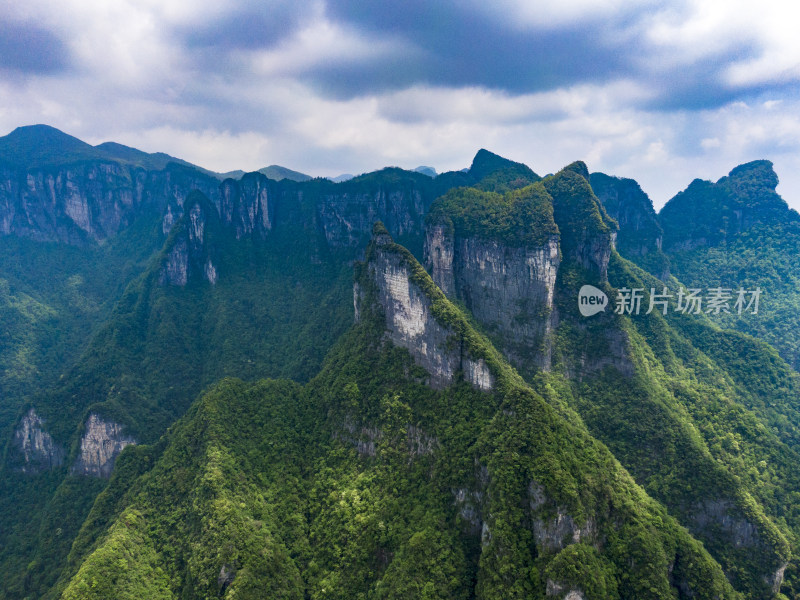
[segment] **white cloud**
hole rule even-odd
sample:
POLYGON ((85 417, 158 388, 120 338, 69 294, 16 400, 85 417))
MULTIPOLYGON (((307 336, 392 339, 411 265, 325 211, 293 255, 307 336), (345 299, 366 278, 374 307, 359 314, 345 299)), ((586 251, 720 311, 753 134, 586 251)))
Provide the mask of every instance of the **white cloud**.
POLYGON ((732 86, 751 86, 768 82, 781 83, 800 80, 800 38, 797 34, 797 24, 800 20, 800 4, 793 0, 763 0, 756 2, 745 0, 690 0, 682 10, 663 10, 654 14, 645 24, 646 38, 656 47, 664 50, 657 68, 673 67, 731 51, 749 45, 753 54, 732 58, 730 65, 722 65, 726 82, 732 86))
MULTIPOLYGON (((481 146, 529 165, 539 173, 553 172, 576 159, 586 160, 591 169, 637 179, 659 206, 696 177, 718 179, 739 163, 763 157, 774 161, 788 201, 800 208, 800 112, 800 100, 775 93, 703 111, 650 112, 642 106, 657 99, 646 73, 597 84, 573 84, 543 92, 518 94, 479 86, 458 87, 420 81, 398 91, 370 92, 345 100, 329 98, 296 76, 323 65, 366 64, 378 57, 411 52, 407 42, 388 34, 382 37, 330 19, 320 2, 311 2, 302 26, 273 48, 233 51, 219 56, 219 64, 203 69, 194 51, 170 34, 173 27, 202 26, 228 15, 230 3, 207 0, 189 10, 184 2, 47 0, 17 4, 5 12, 15 20, 35 20, 60 33, 73 53, 74 69, 53 75, 0 80, 0 128, 3 134, 19 125, 46 122, 92 143, 113 140, 149 151, 163 151, 215 170, 256 169, 274 162, 319 176, 368 171, 392 164, 409 168, 428 163, 440 170, 465 168, 481 146)), ((637 46, 643 66, 655 55, 681 67, 748 41, 757 51, 754 57, 743 57, 725 70, 730 85, 744 86, 794 77, 800 43, 791 26, 798 9, 781 2, 749 3, 692 0, 685 4, 659 5, 630 27, 646 34, 648 47, 637 46)), ((511 26, 532 27, 569 23, 640 7, 641 2, 579 2, 531 11, 528 3, 509 1, 485 9, 511 26)))
POLYGON ((277 47, 259 51, 243 52, 245 60, 250 62, 253 73, 262 76, 270 76, 302 73, 312 68, 330 66, 345 63, 359 63, 368 62, 382 56, 391 55, 401 52, 413 52, 413 48, 403 45, 400 41, 389 38, 375 38, 369 37, 356 30, 346 28, 331 22, 320 15, 277 47))

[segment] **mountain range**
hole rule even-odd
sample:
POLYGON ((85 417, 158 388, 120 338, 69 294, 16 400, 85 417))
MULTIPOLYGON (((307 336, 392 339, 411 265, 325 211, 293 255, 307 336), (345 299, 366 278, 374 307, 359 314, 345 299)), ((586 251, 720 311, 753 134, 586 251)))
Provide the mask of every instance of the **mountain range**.
POLYGON ((739 166, 716 183, 696 180, 657 212, 636 181, 590 171, 580 160, 544 178, 525 165, 480 149, 468 170, 441 173, 390 168, 337 182, 282 170, 217 175, 179 160, 110 143, 91 146, 47 126, 33 126, 0 139, 0 427, 4 448, 0 477, 0 598, 627 598, 800 598, 800 376, 798 372, 799 216, 776 194, 777 176, 765 159, 739 166), (579 312, 584 287, 608 304, 590 317, 579 312), (738 291, 761 294, 757 310, 735 305, 738 291), (705 293, 700 310, 686 310, 686 292, 705 293), (729 300, 717 311, 709 298, 714 289, 729 300), (642 311, 625 304, 639 290, 642 311))

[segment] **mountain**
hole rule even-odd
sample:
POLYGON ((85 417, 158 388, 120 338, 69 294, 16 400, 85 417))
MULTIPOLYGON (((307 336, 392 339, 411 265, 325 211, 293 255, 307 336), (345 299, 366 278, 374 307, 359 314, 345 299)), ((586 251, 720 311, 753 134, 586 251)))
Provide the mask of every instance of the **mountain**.
POLYGON ((437 177, 437 172, 435 168, 428 166, 419 166, 412 170, 415 172, 421 173, 427 175, 431 177, 437 177))
POLYGON ((732 328, 759 338, 774 346, 796 371, 800 366, 800 323, 797 318, 799 270, 795 258, 800 252, 800 217, 776 192, 778 178, 770 161, 758 160, 738 166, 717 182, 696 180, 667 203, 657 215, 652 207, 652 203, 633 180, 620 179, 597 173, 591 176, 592 186, 605 208, 621 224, 616 246, 620 253, 666 283, 672 275, 687 287, 704 291, 720 288, 729 300, 727 309, 709 314, 709 318, 723 327, 732 328), (757 318, 744 319, 735 307, 740 290, 747 292, 760 290, 757 318))
POLYGON ((650 200, 635 180, 609 176, 602 173, 591 173, 590 180, 592 189, 610 216, 618 222, 619 230, 615 245, 620 254, 634 261, 640 266, 663 281, 668 280, 670 263, 662 248, 663 244, 663 228, 650 200))
POLYGON ((271 165, 258 170, 269 178, 279 181, 283 179, 287 179, 299 182, 311 180, 313 177, 278 165, 271 165))
POLYGON ((85 160, 98 160, 106 157, 103 151, 57 129, 46 125, 21 126, 6 136, 0 138, 0 155, 4 164, 26 169, 44 166, 60 165, 85 160))
POLYGON ((792 297, 791 262, 779 235, 792 233, 766 163, 740 167, 716 184, 695 182, 671 209, 658 215, 637 182, 595 173, 578 161, 543 179, 528 167, 481 149, 468 170, 430 176, 393 167, 341 182, 275 180, 257 172, 220 180, 189 166, 106 143, 106 152, 49 129, 55 146, 1 154, 0 217, 13 224, 0 234, 0 320, 9 333, 0 338, 0 430, 4 443, 0 475, 0 565, 3 598, 171 597, 774 598, 798 598, 800 376, 764 339, 771 332, 779 342, 779 324, 746 333, 756 317, 679 312, 677 294, 692 276, 720 271, 712 253, 734 242, 754 259, 753 277, 767 274, 764 247, 777 258, 784 300, 792 297), (587 284, 606 305, 598 314, 583 316, 577 299, 587 284), (45 156, 71 146, 74 159, 26 165, 18 156, 45 156), (614 312, 630 289, 642 289, 642 311, 614 312), (680 212, 697 204, 697 216, 681 226, 680 212))
POLYGON ((723 287, 735 296, 740 289, 762 291, 757 319, 741 319, 736 310, 712 316, 718 323, 764 339, 779 350, 781 356, 796 369, 800 369, 800 323, 798 319, 800 270, 797 257, 800 253, 800 217, 775 191, 778 179, 769 161, 755 161, 738 167, 715 183, 697 180, 666 204, 659 215, 664 232, 664 250, 668 253, 674 274, 689 287, 704 288, 723 287))
POLYGON ((577 313, 578 290, 586 283, 604 291, 613 307, 620 290, 664 285, 622 258, 612 245, 618 227, 590 188, 586 166, 576 163, 532 186, 502 195, 461 188, 447 193, 430 208, 425 258, 436 283, 453 299, 464 304, 496 345, 530 383, 556 390, 559 401, 578 414, 593 436, 605 443, 639 483, 708 548, 734 584, 749 597, 767 597, 780 586, 797 522, 786 515, 800 462, 796 434, 779 425, 781 418, 798 423, 793 400, 800 392, 800 379, 767 348, 748 338, 741 339, 721 331, 701 316, 678 317, 656 313, 626 316, 607 310, 589 319, 577 313), (776 365, 766 372, 754 367, 742 369, 741 360, 724 354, 734 344, 750 364, 776 365), (774 413, 767 404, 776 402, 774 413))
POLYGON ((357 267, 357 324, 332 351, 321 373, 304 387, 279 380, 250 385, 226 380, 204 395, 158 446, 124 454, 125 467, 98 501, 70 556, 70 567, 60 583, 64 598, 147 597, 364 597, 507 598, 540 596, 600 598, 692 596, 738 598, 709 554, 633 482, 604 446, 594 441, 576 419, 563 417, 519 377, 435 286, 418 262, 379 225, 365 262, 357 267))
MULTIPOLYGON (((257 172, 220 183, 172 162, 163 171, 143 173, 150 180, 170 183, 130 207, 131 220, 104 239, 66 237, 59 242, 38 241, 53 229, 35 228, 35 220, 1 238, 0 248, 8 258, 0 269, 9 286, 3 289, 12 311, 3 314, 15 336, 3 340, 1 368, 7 375, 0 405, 6 444, 1 500, 7 518, 0 526, 0 569, 15 574, 7 589, 34 591, 48 586, 102 483, 85 479, 107 476, 118 453, 128 444, 154 441, 205 386, 229 374, 246 379, 279 375, 304 381, 315 374, 328 348, 345 329, 352 310, 349 263, 362 253, 375 218, 382 218, 396 235, 421 254, 424 236, 424 215, 439 189, 428 176, 394 169, 361 176, 343 185, 319 180, 302 183, 270 180, 257 172), (26 268, 36 256, 35 270, 26 268), (46 556, 32 560, 46 548, 46 556)), ((74 189, 93 215, 108 210, 114 194, 92 192, 93 177, 74 177, 74 189)), ((61 214, 64 227, 81 228, 65 213, 61 214)), ((47 211, 53 205, 43 197, 38 206, 47 211)), ((101 170, 105 163, 89 164, 80 168, 101 170)), ((135 195, 135 185, 119 192, 135 195)))
POLYGON ((345 174, 341 174, 337 176, 333 177, 329 177, 330 180, 336 183, 339 183, 347 181, 354 178, 355 176, 351 174, 347 173, 345 174))

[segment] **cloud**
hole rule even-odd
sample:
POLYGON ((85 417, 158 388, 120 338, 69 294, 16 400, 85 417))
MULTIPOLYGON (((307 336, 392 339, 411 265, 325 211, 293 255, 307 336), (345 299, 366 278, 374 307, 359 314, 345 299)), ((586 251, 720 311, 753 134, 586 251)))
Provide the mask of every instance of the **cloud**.
POLYGON ((543 5, 522 0, 368 3, 358 0, 203 0, 190 4, 180 0, 32 0, 0 7, 0 130, 43 121, 96 144, 110 139, 151 151, 164 151, 215 170, 256 169, 273 162, 318 175, 368 171, 391 164, 410 167, 429 163, 441 171, 468 166, 476 150, 483 146, 547 174, 580 157, 593 169, 634 178, 661 204, 696 177, 717 179, 741 162, 763 157, 775 161, 788 201, 800 200, 799 136, 800 37, 793 30, 798 10, 792 3, 767 0, 756 5, 742 0, 651 0, 573 1, 543 5))

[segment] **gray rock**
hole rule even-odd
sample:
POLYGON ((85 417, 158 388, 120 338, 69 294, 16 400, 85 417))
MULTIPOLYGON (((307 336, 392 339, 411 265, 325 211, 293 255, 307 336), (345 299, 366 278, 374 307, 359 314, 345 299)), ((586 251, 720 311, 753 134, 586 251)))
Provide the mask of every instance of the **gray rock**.
MULTIPOLYGON (((385 316, 387 336, 396 345, 408 349, 415 361, 430 373, 429 384, 436 389, 441 389, 451 384, 460 371, 477 388, 487 391, 494 388, 494 378, 484 361, 466 355, 460 338, 450 327, 439 322, 432 314, 432 301, 410 278, 409 267, 401 255, 385 248, 391 239, 387 234, 376 237, 375 253, 369 264, 369 272, 376 285, 380 308, 385 316)), ((358 289, 353 293, 358 298, 358 289)))
POLYGON ((105 242, 127 227, 144 211, 150 211, 162 217, 162 230, 165 236, 182 212, 183 201, 192 189, 199 189, 209 196, 215 195, 218 183, 215 179, 192 169, 149 171, 123 163, 101 160, 91 160, 82 163, 54 168, 41 168, 26 170, 7 167, 0 170, 0 235, 16 235, 40 241, 54 241, 76 245, 105 242))
POLYGON ((473 238, 456 238, 441 225, 432 225, 427 229, 425 249, 426 265, 431 271, 434 281, 450 298, 461 301, 488 330, 502 340, 504 353, 517 366, 531 360, 535 366, 548 370, 551 364, 551 335, 555 319, 553 304, 556 277, 560 262, 557 236, 552 236, 543 247, 507 247, 496 241, 473 238))
POLYGON ((569 545, 584 540, 594 541, 596 534, 596 526, 592 519, 587 520, 583 525, 578 526, 574 518, 562 507, 558 506, 547 497, 543 487, 535 481, 530 481, 528 489, 532 529, 538 551, 557 552, 569 545))
POLYGON ((44 421, 39 417, 34 408, 31 408, 23 417, 14 433, 14 445, 21 455, 24 462, 19 470, 24 473, 32 474, 58 467, 63 464, 65 456, 65 450, 55 442, 48 432, 44 428, 44 421))
POLYGON ((80 444, 80 453, 70 472, 74 474, 106 478, 110 477, 116 458, 125 447, 137 443, 132 436, 124 434, 124 427, 112 421, 106 421, 99 414, 93 413, 88 417, 80 444))
POLYGON ((562 600, 584 600, 584 596, 582 591, 578 589, 570 589, 569 585, 560 582, 556 582, 549 578, 546 583, 546 595, 549 597, 556 597, 562 600))

